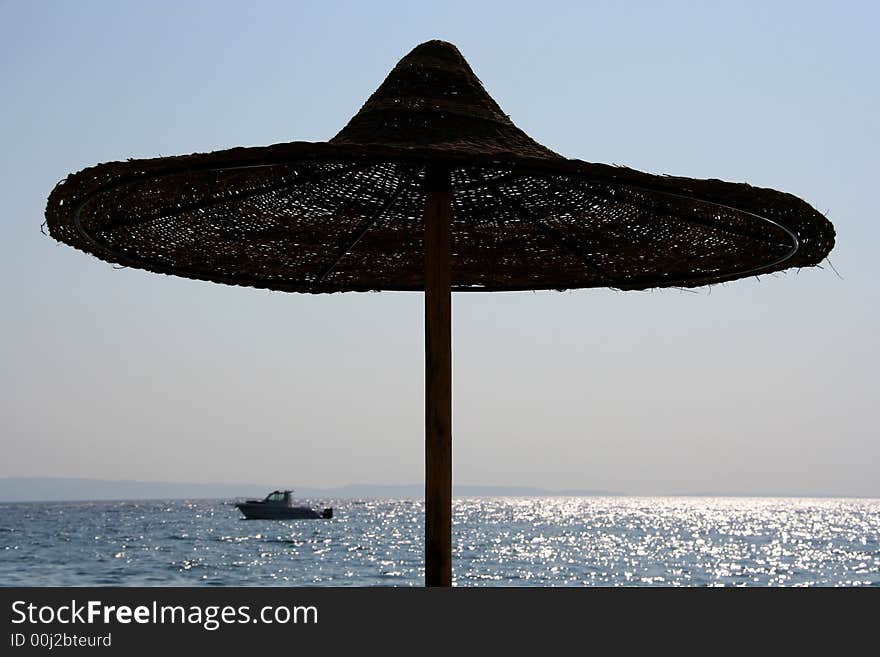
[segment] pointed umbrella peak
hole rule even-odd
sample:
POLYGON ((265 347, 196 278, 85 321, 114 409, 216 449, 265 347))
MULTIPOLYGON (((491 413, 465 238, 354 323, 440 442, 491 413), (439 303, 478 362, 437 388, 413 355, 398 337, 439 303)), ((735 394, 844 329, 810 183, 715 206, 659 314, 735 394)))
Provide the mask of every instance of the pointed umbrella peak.
POLYGON ((401 149, 434 151, 441 158, 444 153, 460 155, 507 155, 517 157, 560 159, 559 155, 534 140, 516 126, 489 94, 455 45, 444 41, 433 40, 418 45, 399 61, 376 91, 371 95, 360 110, 329 143, 342 145, 381 146, 401 149))
POLYGON ((467 65, 467 63, 464 58, 458 47, 450 42, 438 39, 432 39, 416 45, 406 56, 401 59, 401 63, 413 59, 421 57, 432 57, 440 60, 467 65))

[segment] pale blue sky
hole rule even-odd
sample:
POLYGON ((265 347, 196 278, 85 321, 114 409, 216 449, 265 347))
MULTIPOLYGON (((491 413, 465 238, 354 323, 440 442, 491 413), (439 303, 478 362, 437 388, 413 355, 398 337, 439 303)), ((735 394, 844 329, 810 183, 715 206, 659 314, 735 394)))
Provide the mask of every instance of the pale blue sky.
POLYGON ((598 291, 458 295, 454 299, 454 474, 456 482, 606 489, 643 494, 705 491, 880 496, 878 421, 878 222, 874 196, 880 171, 879 3, 553 2, 41 2, 0 0, 0 174, 3 238, 0 242, 2 476, 59 476, 331 486, 350 482, 409 483, 423 480, 422 298, 416 293, 310 296, 241 289, 114 268, 40 235, 45 199, 58 179, 97 162, 301 140, 325 140, 337 132, 402 56, 424 39, 441 38, 456 43, 492 95, 523 130, 565 156, 664 173, 742 181, 795 193, 829 215, 839 234, 831 259, 844 280, 825 267, 698 290, 633 293, 598 291))

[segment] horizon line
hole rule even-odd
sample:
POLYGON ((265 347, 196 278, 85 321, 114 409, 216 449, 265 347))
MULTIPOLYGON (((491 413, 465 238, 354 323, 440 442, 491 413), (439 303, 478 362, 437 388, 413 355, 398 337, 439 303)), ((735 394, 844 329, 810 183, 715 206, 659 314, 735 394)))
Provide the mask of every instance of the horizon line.
MULTIPOLYGON (((51 486, 53 482, 84 486, 90 485, 128 487, 146 486, 152 488, 170 487, 194 488, 191 494, 173 491, 163 496, 158 490, 156 496, 150 496, 147 491, 130 491, 134 495, 128 496, 122 491, 96 492, 91 498, 85 491, 69 491, 57 497, 41 498, 23 492, 22 496, 10 495, 10 490, 0 491, 0 503, 58 501, 105 501, 201 499, 218 499, 250 496, 250 493, 238 494, 231 490, 228 496, 215 493, 200 495, 198 489, 241 488, 251 491, 264 490, 271 492, 266 485, 247 483, 166 481, 56 476, 15 476, 0 476, 0 484, 23 484, 51 486)), ((456 497, 632 497, 636 498, 671 497, 793 498, 806 499, 880 499, 880 495, 864 495, 841 493, 797 493, 777 491, 744 492, 740 491, 685 491, 654 493, 636 493, 571 487, 556 489, 526 484, 499 484, 453 483, 453 497, 457 489, 477 489, 485 492, 464 494, 460 492, 456 497)), ((356 498, 371 497, 370 489, 376 489, 375 498, 420 499, 423 495, 399 495, 405 491, 418 491, 424 487, 422 483, 374 483, 354 482, 340 485, 324 487, 304 486, 292 489, 302 491, 304 495, 315 496, 323 495, 356 498), (396 492, 381 494, 380 489, 389 489, 396 492)), ((271 489, 290 489, 287 485, 271 489)))

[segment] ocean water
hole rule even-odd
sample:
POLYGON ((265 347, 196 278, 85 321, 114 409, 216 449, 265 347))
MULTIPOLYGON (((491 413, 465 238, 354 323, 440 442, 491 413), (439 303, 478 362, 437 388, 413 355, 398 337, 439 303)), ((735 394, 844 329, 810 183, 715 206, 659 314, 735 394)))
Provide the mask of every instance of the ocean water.
MULTIPOLYGON (((453 557, 455 586, 880 586, 880 499, 552 497, 456 499, 454 506, 453 557)), ((333 520, 246 521, 234 507, 222 500, 154 501, 0 504, 0 584, 7 586, 311 586, 421 586, 423 582, 423 503, 416 500, 315 500, 314 506, 334 505, 333 520)))

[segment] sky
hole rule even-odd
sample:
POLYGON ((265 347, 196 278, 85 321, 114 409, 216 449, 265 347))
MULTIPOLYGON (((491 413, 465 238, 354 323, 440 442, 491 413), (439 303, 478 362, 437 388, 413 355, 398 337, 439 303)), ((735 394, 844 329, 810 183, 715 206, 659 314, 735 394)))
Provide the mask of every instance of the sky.
POLYGON ((694 290, 467 293, 453 296, 453 449, 455 483, 611 490, 640 495, 695 493, 880 496, 878 411, 880 230, 874 198, 880 172, 879 4, 874 2, 307 2, 37 1, 0 0, 0 305, 0 477, 51 476, 328 487, 354 483, 416 483, 424 479, 423 298, 417 293, 299 295, 223 286, 114 267, 54 241, 40 232, 47 195, 67 174, 99 162, 332 138, 410 48, 433 37, 455 42, 488 90, 521 129, 565 157, 619 164, 654 173, 744 182, 794 193, 828 215, 838 234, 828 265, 694 290))

